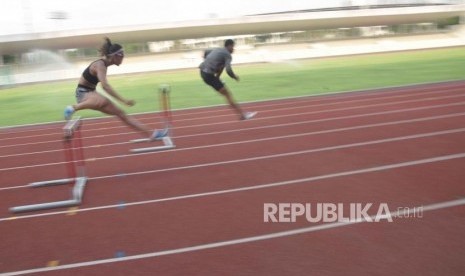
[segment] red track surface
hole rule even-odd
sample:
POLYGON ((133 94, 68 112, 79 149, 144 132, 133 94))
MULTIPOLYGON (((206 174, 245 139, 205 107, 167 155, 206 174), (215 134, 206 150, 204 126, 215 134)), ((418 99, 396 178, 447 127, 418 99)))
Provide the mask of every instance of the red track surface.
MULTIPOLYGON (((68 199, 70 187, 26 188, 27 183, 66 177, 61 141, 61 123, 6 129, 0 131, 0 234, 1 238, 0 275, 354 275, 465 275, 465 229, 465 82, 446 83, 244 104, 245 109, 260 111, 256 119, 240 122, 225 106, 173 112, 176 150, 135 155, 128 150, 137 146, 127 141, 139 137, 114 118, 84 121, 82 133, 89 180, 83 203, 78 210, 59 209, 16 215, 9 213, 8 208, 20 205, 68 199), (393 213, 404 207, 425 207, 423 218, 396 218, 375 223, 311 223, 302 218, 292 223, 263 222, 264 203, 343 203, 347 213, 349 203, 387 204, 393 213), (432 205, 445 202, 454 206, 432 205)), ((137 116, 145 123, 158 122, 156 113, 137 116)), ((370 215, 376 215, 377 207, 369 210, 370 215)))

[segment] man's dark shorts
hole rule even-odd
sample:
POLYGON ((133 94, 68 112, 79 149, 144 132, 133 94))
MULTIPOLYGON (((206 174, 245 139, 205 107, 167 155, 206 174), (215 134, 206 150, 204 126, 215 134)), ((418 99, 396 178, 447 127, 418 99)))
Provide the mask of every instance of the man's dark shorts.
POLYGON ((224 85, 220 79, 216 76, 213 74, 206 73, 201 70, 200 69, 201 76, 204 82, 212 87, 217 91, 218 91, 224 87, 224 85))

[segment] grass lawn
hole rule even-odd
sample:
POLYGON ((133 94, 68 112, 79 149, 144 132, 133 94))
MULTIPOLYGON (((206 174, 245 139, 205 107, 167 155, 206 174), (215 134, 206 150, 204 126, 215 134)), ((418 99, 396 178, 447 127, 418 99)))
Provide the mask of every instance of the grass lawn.
MULTIPOLYGON (((391 53, 291 61, 283 63, 244 65, 234 67, 236 73, 241 77, 241 81, 237 83, 224 74, 223 78, 239 102, 261 100, 285 97, 317 94, 340 91, 345 91, 412 84, 465 79, 465 47, 408 52, 391 53)), ((117 92, 125 97, 135 99, 137 103, 134 107, 124 109, 129 113, 153 111, 158 110, 158 100, 157 89, 160 84, 168 83, 172 86, 171 100, 173 109, 200 106, 224 104, 224 100, 202 82, 197 69, 166 72, 154 72, 142 74, 118 76, 109 76, 110 82, 117 92)), ((79 75, 76 80, 26 85, 0 90, 0 126, 6 126, 62 120, 64 106, 75 102, 74 93, 79 75)), ((80 115, 86 117, 103 116, 97 111, 82 111, 80 115)))

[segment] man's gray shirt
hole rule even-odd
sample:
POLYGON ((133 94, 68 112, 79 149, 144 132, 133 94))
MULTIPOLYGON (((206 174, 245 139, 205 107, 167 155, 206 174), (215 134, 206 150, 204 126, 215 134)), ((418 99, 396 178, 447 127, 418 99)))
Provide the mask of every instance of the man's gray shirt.
POLYGON ((232 78, 236 78, 231 66, 232 57, 229 51, 225 48, 217 48, 210 50, 206 50, 204 58, 206 59, 201 63, 199 67, 203 72, 211 74, 216 74, 221 72, 225 68, 228 75, 232 78))

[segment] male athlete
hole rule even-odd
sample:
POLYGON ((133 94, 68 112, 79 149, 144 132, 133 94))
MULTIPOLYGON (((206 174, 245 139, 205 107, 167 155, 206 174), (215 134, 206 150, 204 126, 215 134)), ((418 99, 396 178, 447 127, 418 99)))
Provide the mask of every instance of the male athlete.
POLYGON ((231 67, 232 56, 231 55, 234 50, 234 41, 230 39, 227 39, 224 44, 224 48, 216 48, 211 50, 207 50, 204 55, 204 60, 199 66, 202 79, 207 84, 217 91, 226 98, 230 106, 238 113, 240 120, 247 120, 253 118, 258 112, 243 112, 239 105, 235 103, 231 93, 220 79, 221 74, 225 68, 228 75, 237 81, 239 81, 239 77, 234 73, 231 67))

